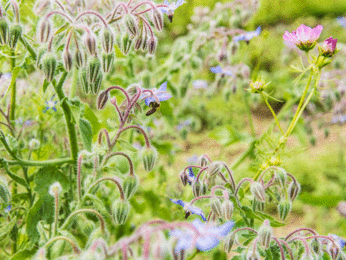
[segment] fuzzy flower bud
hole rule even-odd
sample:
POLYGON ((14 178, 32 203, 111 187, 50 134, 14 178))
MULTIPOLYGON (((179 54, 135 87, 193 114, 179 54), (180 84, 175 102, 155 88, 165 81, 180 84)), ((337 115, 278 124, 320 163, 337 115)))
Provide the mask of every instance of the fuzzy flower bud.
POLYGON ((103 75, 101 71, 100 72, 97 77, 95 81, 95 83, 91 84, 91 89, 93 94, 97 94, 99 91, 100 90, 103 78, 103 75))
POLYGON ((148 50, 149 54, 153 55, 155 53, 157 45, 157 38, 153 36, 149 38, 148 43, 148 50))
POLYGON ((94 56, 96 53, 96 36, 92 33, 88 33, 86 34, 85 35, 83 40, 84 44, 84 45, 88 53, 89 54, 94 56))
POLYGON ((9 26, 7 21, 4 16, 0 16, 0 44, 3 45, 7 44, 8 43, 9 33, 9 26))
POLYGON ((187 186, 186 185, 188 182, 188 173, 187 175, 186 171, 182 171, 179 175, 180 178, 183 185, 183 186, 187 186))
POLYGON ((56 182, 52 184, 49 188, 49 194, 54 197, 55 197, 56 194, 60 194, 62 192, 62 188, 59 182, 56 182))
POLYGON ((15 49, 19 39, 20 38, 22 34, 23 28, 21 24, 11 24, 9 30, 9 43, 8 41, 9 46, 11 49, 15 49))
POLYGON ((148 172, 150 172, 153 168, 156 162, 157 156, 157 150, 152 146, 148 147, 144 147, 141 152, 142 161, 144 166, 144 169, 148 172))
POLYGON ((128 33, 124 33, 122 36, 121 41, 121 52, 125 55, 127 55, 130 50, 131 46, 132 46, 133 38, 132 39, 128 33))
POLYGON ((246 260, 259 260, 261 259, 257 252, 255 251, 256 252, 251 251, 246 257, 246 260))
POLYGON ((211 176, 212 176, 218 173, 222 168, 222 163, 217 161, 216 162, 212 162, 209 167, 208 170, 208 175, 211 176))
POLYGON ((205 167, 209 165, 209 161, 208 158, 204 155, 202 155, 198 158, 197 165, 201 167, 205 167))
POLYGON ((288 215, 288 214, 291 210, 292 206, 292 204, 290 200, 284 200, 279 203, 278 208, 279 216, 281 220, 285 220, 288 215))
POLYGON ((138 187, 139 183, 138 178, 137 178, 134 176, 128 175, 130 176, 126 177, 123 183, 123 189, 125 197, 127 200, 131 198, 135 193, 138 187))
POLYGON ((229 254, 231 251, 233 246, 236 242, 236 233, 233 232, 227 236, 224 243, 224 248, 225 252, 229 254))
POLYGON ((328 248, 329 253, 332 258, 332 260, 334 260, 338 259, 338 257, 340 250, 339 246, 332 244, 331 246, 330 244, 329 250, 328 248))
POLYGON ((144 34, 143 32, 142 39, 142 51, 144 51, 144 52, 148 50, 148 36, 146 32, 144 34))
MULTIPOLYGON (((9 205, 11 200, 11 193, 10 193, 8 185, 6 179, 5 179, 2 177, 0 177, 0 203, 1 201, 2 200, 5 205, 9 205)), ((0 204, 1 206, 1 203, 0 204)))
POLYGON ((83 54, 81 50, 77 49, 76 49, 74 57, 75 59, 75 63, 77 68, 81 68, 84 67, 84 63, 85 59, 83 54))
POLYGON ((100 60, 96 57, 92 57, 88 59, 87 66, 87 79, 89 83, 95 83, 95 82, 97 78, 101 72, 101 64, 100 60))
POLYGON ((36 67, 40 69, 42 69, 42 65, 41 62, 42 58, 47 51, 47 46, 44 45, 39 47, 37 52, 36 67))
POLYGON ((298 182, 292 181, 294 182, 291 182, 288 188, 288 192, 289 198, 293 201, 295 200, 301 189, 300 184, 298 182))
POLYGON ((279 169, 275 171, 275 177, 276 181, 282 189, 283 187, 284 189, 287 179, 287 174, 285 170, 281 168, 279 168, 279 169))
POLYGON ((221 218, 222 216, 221 203, 219 199, 215 198, 213 199, 212 200, 211 198, 210 207, 212 211, 217 217, 221 218))
POLYGON ((104 72, 106 73, 110 72, 110 71, 113 67, 114 62, 115 58, 115 54, 113 52, 111 53, 103 53, 102 56, 102 67, 104 72))
POLYGON ((264 207, 265 203, 264 202, 260 202, 255 199, 254 198, 253 205, 253 209, 254 211, 258 211, 262 212, 264 211, 264 207))
POLYGON ((251 191, 255 199, 261 202, 265 202, 265 191, 262 184, 258 182, 255 181, 251 183, 250 188, 251 191))
POLYGON ((232 202, 228 200, 225 200, 222 204, 221 211, 222 209, 222 215, 224 219, 224 220, 229 221, 231 218, 234 210, 234 206, 232 202))
POLYGON ((192 187, 193 193, 195 197, 200 197, 202 194, 202 183, 198 180, 196 181, 194 181, 192 185, 192 187))
POLYGON ((63 61, 64 67, 67 72, 71 70, 72 68, 73 63, 73 59, 72 55, 69 50, 65 50, 63 53, 63 61))
POLYGON ((270 248, 269 247, 271 238, 273 234, 273 231, 270 225, 269 220, 265 220, 263 224, 259 229, 258 232, 258 236, 260 245, 266 249, 270 248))
POLYGON ((43 69, 47 82, 51 82, 53 80, 57 64, 56 58, 55 57, 53 53, 49 52, 42 57, 42 65, 43 69))
POLYGON ((135 17, 130 14, 126 14, 124 20, 124 22, 128 32, 129 32, 132 37, 135 37, 138 33, 138 27, 135 17))
POLYGON ((264 82, 260 80, 256 80, 258 81, 252 82, 250 84, 251 92, 254 93, 260 93, 264 90, 265 86, 264 82))
POLYGON ((311 243, 311 247, 314 253, 318 255, 320 255, 322 251, 321 252, 322 248, 322 245, 318 239, 317 238, 313 238, 315 239, 312 239, 311 243))
POLYGON ((103 110, 105 107, 107 103, 109 97, 109 93, 106 89, 106 91, 104 91, 100 93, 98 98, 97 101, 97 109, 99 110, 103 110))
POLYGON ((48 19, 43 19, 40 23, 39 28, 37 32, 38 32, 38 38, 40 43, 46 43, 50 37, 51 33, 51 25, 48 19))
POLYGON ((319 49, 320 54, 325 57, 330 57, 334 55, 336 53, 337 49, 336 50, 337 39, 332 39, 334 38, 330 37, 324 41, 322 45, 319 49))
POLYGON ((102 32, 102 44, 103 48, 106 53, 112 53, 114 44, 114 36, 110 29, 108 28, 104 28, 102 32))
POLYGON ((113 216, 116 224, 121 225, 125 223, 128 217, 130 209, 130 205, 128 201, 120 200, 116 200, 113 205, 113 216))
POLYGON ((80 76, 79 74, 80 80, 80 82, 82 86, 83 92, 86 94, 90 94, 91 92, 91 85, 88 80, 87 76, 87 72, 86 68, 82 68, 80 71, 80 76))
POLYGON ((163 27, 163 16, 162 12, 155 8, 154 7, 152 14, 152 20, 155 27, 158 31, 162 31, 163 27))

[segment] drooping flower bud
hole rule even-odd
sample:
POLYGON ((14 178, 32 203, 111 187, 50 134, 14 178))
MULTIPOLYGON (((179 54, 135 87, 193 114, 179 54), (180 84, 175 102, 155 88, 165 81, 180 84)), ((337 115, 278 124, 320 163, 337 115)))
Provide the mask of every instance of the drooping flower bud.
POLYGON ((215 175, 216 174, 221 170, 223 165, 222 164, 221 162, 215 161, 217 162, 212 162, 209 167, 208 170, 208 175, 211 176, 215 175))
POLYGON ((331 246, 330 244, 329 251, 328 249, 330 255, 332 258, 332 260, 337 260, 338 258, 338 257, 340 250, 339 246, 337 245, 332 244, 331 246))
POLYGON ((124 200, 116 200, 113 205, 113 216, 116 224, 121 225, 125 223, 128 217, 130 209, 130 205, 128 201, 124 200))
POLYGON ((101 64, 100 60, 96 57, 92 57, 88 59, 87 64, 87 79, 89 83, 95 83, 96 80, 98 76, 101 72, 101 64))
POLYGON ((185 170, 181 172, 179 176, 183 185, 183 186, 187 186, 186 185, 188 182, 188 175, 185 170))
POLYGON ((275 171, 275 177, 276 181, 282 189, 283 187, 284 189, 287 179, 287 174, 285 170, 281 168, 280 168, 275 171))
POLYGON ((100 89, 102 84, 103 76, 102 72, 100 70, 100 72, 97 77, 95 81, 95 83, 91 84, 91 89, 93 94, 97 94, 98 93, 100 89))
POLYGON ((253 209, 254 211, 258 211, 262 212, 264 211, 264 207, 265 203, 263 202, 257 201, 255 198, 253 201, 253 209))
POLYGON ((43 71, 44 71, 47 82, 51 82, 53 80, 56 68, 57 62, 55 57, 53 53, 49 52, 45 54, 42 59, 42 63, 43 71))
POLYGON ((283 200, 279 203, 278 208, 279 216, 281 220, 285 220, 291 210, 292 206, 292 204, 290 200, 283 200))
POLYGON ((208 185, 207 178, 204 178, 202 181, 202 186, 201 195, 205 195, 207 193, 208 189, 208 185))
POLYGON ((92 33, 86 33, 83 40, 85 48, 90 55, 94 56, 96 53, 96 36, 92 33))
POLYGON ((9 30, 9 39, 8 43, 10 48, 13 49, 15 49, 19 39, 22 35, 23 28, 21 24, 17 24, 17 23, 15 24, 11 24, 9 30))
POLYGON ((288 192, 289 198, 293 201, 295 200, 300 191, 301 190, 300 185, 298 182, 294 181, 292 182, 291 182, 288 188, 288 192))
POLYGON ((74 59, 75 57, 75 64, 77 68, 81 68, 84 67, 84 63, 85 59, 83 54, 82 51, 77 48, 75 52, 74 59))
POLYGON ((3 45, 4 45, 8 43, 9 33, 9 26, 7 20, 6 21, 5 17, 1 16, 0 19, 0 44, 3 45))
POLYGON ((48 19, 43 19, 40 23, 39 28, 37 32, 38 33, 38 37, 37 37, 40 43, 46 43, 50 37, 51 33, 51 25, 48 19))
POLYGON ((152 13, 152 17, 153 23, 155 27, 158 31, 162 31, 163 27, 163 15, 161 11, 160 11, 156 8, 154 8, 152 13))
POLYGON ((144 147, 141 152, 142 161, 144 166, 144 169, 148 172, 150 172, 153 168, 156 162, 157 156, 157 150, 152 146, 148 147, 144 147))
POLYGON ((121 43, 121 52, 125 55, 127 55, 130 50, 131 46, 132 46, 133 38, 132 39, 128 33, 124 33, 122 36, 121 43))
POLYGON ((82 68, 80 71, 80 82, 82 86, 83 92, 86 94, 90 94, 91 92, 91 83, 89 83, 87 76, 87 72, 86 68, 82 68))
POLYGON ((129 199, 134 195, 137 190, 139 182, 138 180, 139 179, 134 176, 128 175, 130 176, 126 177, 123 183, 123 188, 125 199, 129 199))
POLYGON ((213 198, 210 203, 210 207, 213 213, 219 218, 223 217, 222 216, 221 203, 219 199, 215 198, 213 198))
POLYGON ((205 167, 209 165, 209 161, 208 158, 204 155, 202 155, 198 158, 197 165, 201 167, 205 167))
POLYGON ((106 90, 100 93, 98 98, 97 101, 97 109, 99 110, 103 110, 105 107, 109 97, 109 92, 106 90))
POLYGON ((250 186, 250 189, 255 199, 261 202, 265 202, 265 191, 262 184, 256 181, 253 181, 250 186))
POLYGON ((115 54, 113 52, 111 53, 103 53, 102 56, 102 67, 104 72, 107 73, 113 68, 113 66, 115 58, 115 54))
POLYGON ((130 14, 126 14, 124 20, 124 22, 128 32, 130 33, 132 37, 135 37, 138 33, 138 27, 135 17, 130 14))
POLYGON ((66 50, 63 53, 63 61, 64 67, 67 72, 71 70, 72 68, 73 63, 73 59, 72 55, 69 50, 64 49, 66 50))
POLYGON ((157 38, 155 36, 151 36, 148 41, 148 53, 152 55, 155 53, 157 45, 157 38))
POLYGON ((146 32, 143 32, 142 37, 142 51, 144 51, 144 52, 148 50, 148 36, 146 32))
POLYGON ((224 243, 224 251, 229 254, 231 251, 233 246, 236 242, 236 233, 232 232, 231 234, 227 235, 227 236, 224 243))
POLYGON ((258 232, 258 236, 260 245, 266 249, 268 249, 270 245, 271 238, 273 235, 273 231, 271 226, 269 220, 265 220, 262 226, 259 228, 258 232))
POLYGON ((139 27, 139 33, 134 40, 134 48, 136 51, 140 49, 141 48, 143 43, 146 39, 146 32, 144 28, 145 27, 141 27, 140 29, 139 27))
POLYGON ((42 69, 42 65, 41 62, 42 58, 47 51, 47 46, 45 45, 43 45, 39 47, 37 52, 36 67, 40 69, 42 69))
POLYGON ((114 44, 114 36, 112 32, 109 28, 104 28, 102 32, 102 44, 103 48, 106 53, 112 53, 114 44))
POLYGON ((202 185, 200 181, 198 180, 196 181, 194 181, 192 185, 192 187, 193 193, 195 197, 200 197, 202 194, 202 185))
POLYGON ((234 210, 234 206, 232 202, 228 200, 225 200, 222 204, 222 209, 221 207, 222 213, 222 217, 223 215, 224 220, 229 221, 231 218, 234 210))
MULTIPOLYGON (((2 200, 5 205, 9 205, 11 200, 11 195, 6 179, 5 179, 2 177, 0 177, 0 203, 1 201, 2 200)), ((1 206, 1 203, 0 204, 1 206)))
POLYGON ((317 238, 313 238, 315 239, 312 239, 311 243, 311 247, 314 253, 318 255, 320 255, 322 251, 321 252, 322 248, 322 245, 318 239, 317 238))

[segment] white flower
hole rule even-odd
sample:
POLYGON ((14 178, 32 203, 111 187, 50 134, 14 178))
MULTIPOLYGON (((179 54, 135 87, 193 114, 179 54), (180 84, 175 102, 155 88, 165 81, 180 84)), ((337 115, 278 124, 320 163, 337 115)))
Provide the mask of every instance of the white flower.
POLYGON ((49 189, 49 194, 54 197, 55 197, 56 193, 58 193, 58 194, 62 192, 62 188, 59 182, 56 182, 52 184, 49 189))

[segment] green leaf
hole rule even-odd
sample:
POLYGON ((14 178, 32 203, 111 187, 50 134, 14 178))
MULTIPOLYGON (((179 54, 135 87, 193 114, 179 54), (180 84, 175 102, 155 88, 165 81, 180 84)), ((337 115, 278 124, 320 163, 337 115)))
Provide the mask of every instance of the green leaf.
POLYGON ((98 117, 94 114, 93 110, 91 110, 86 104, 83 108, 83 111, 81 111, 84 118, 89 121, 92 127, 92 131, 94 135, 97 135, 99 131, 101 128, 101 124, 99 122, 98 117))
POLYGON ((42 86, 43 93, 45 93, 50 83, 48 82, 47 81, 45 78, 42 86))
POLYGON ((33 255, 34 256, 38 249, 38 248, 33 247, 35 248, 30 249, 26 249, 19 251, 14 255, 12 256, 11 260, 22 260, 31 259, 33 255))
POLYGON ((213 255, 213 260, 227 260, 227 256, 226 252, 216 251, 213 255))
POLYGON ((27 216, 26 219, 27 226, 26 227, 26 232, 31 243, 35 243, 39 241, 40 239, 40 235, 37 229, 37 225, 39 221, 44 220, 48 224, 49 224, 53 223, 54 219, 54 200, 52 196, 48 194, 39 198, 33 206, 29 211, 27 216))
POLYGON ((0 238, 2 238, 10 232, 17 222, 17 217, 14 217, 10 223, 4 223, 4 226, 0 228, 0 238))
POLYGON ((64 192, 68 190, 69 186, 69 178, 60 170, 57 167, 53 166, 46 166, 48 167, 43 167, 38 170, 34 175, 34 182, 35 184, 34 191, 41 197, 49 194, 49 188, 53 183, 58 182, 59 182, 62 187, 63 191, 64 192))
POLYGON ((79 128, 84 146, 84 147, 87 151, 91 152, 92 148, 92 141, 93 131, 92 126, 88 120, 81 118, 79 120, 79 128))
POLYGON ((11 172, 9 169, 5 167, 5 169, 9 177, 19 184, 20 184, 25 187, 29 187, 28 186, 24 178, 18 176, 11 172))
POLYGON ((126 141, 122 139, 117 139, 117 143, 123 148, 132 152, 138 152, 138 150, 131 145, 131 144, 126 141))
POLYGON ((270 221, 270 225, 273 227, 279 227, 284 226, 287 224, 277 221, 276 219, 269 215, 261 212, 257 212, 254 214, 256 214, 262 218, 262 220, 268 219, 270 221))
POLYGON ((174 121, 173 108, 172 108, 170 100, 159 103, 161 104, 160 105, 160 110, 161 112, 167 120, 168 123, 172 126, 174 125, 174 121))

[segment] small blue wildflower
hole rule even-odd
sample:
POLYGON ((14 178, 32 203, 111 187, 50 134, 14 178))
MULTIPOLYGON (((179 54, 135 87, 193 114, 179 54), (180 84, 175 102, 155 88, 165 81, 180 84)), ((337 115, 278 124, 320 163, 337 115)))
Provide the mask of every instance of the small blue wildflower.
POLYGON ((210 71, 214 73, 218 73, 225 74, 229 76, 234 76, 234 75, 231 71, 222 69, 220 66, 216 66, 218 67, 212 67, 211 66, 210 71))
POLYGON ((246 32, 246 33, 238 35, 233 37, 233 41, 236 42, 244 40, 244 41, 248 42, 253 38, 259 36, 259 35, 261 32, 261 27, 259 27, 254 31, 246 32))
POLYGON ((193 226, 198 230, 199 234, 197 234, 191 229, 184 231, 177 229, 170 232, 170 236, 178 237, 178 241, 175 250, 176 254, 182 251, 180 250, 187 250, 192 248, 196 248, 201 251, 208 251, 216 247, 220 242, 232 229, 234 225, 234 221, 229 221, 218 227, 208 223, 203 223, 197 219, 192 222, 193 226))
POLYGON ((192 84, 194 89, 206 89, 208 86, 207 82, 203 80, 194 80, 192 84))
POLYGON ((45 101, 47 105, 45 109, 43 111, 44 113, 48 111, 50 109, 54 110, 56 112, 57 110, 55 106, 57 102, 58 101, 53 101, 55 95, 53 95, 51 99, 52 100, 46 101, 45 101))
POLYGON ((344 239, 340 237, 335 234, 328 234, 328 236, 334 240, 336 240, 334 241, 340 244, 338 245, 342 248, 344 248, 344 247, 346 243, 345 239, 344 239))
POLYGON ((10 205, 12 204, 8 205, 5 209, 4 211, 7 215, 10 211, 12 206, 10 205))
POLYGON ((191 186, 193 182, 194 182, 196 178, 193 172, 192 167, 189 167, 188 183, 190 186, 191 186))
POLYGON ((342 27, 346 28, 346 18, 344 17, 339 17, 338 16, 337 21, 342 27))
POLYGON ((182 200, 178 200, 170 199, 173 203, 177 204, 183 207, 188 217, 189 214, 194 214, 199 215, 202 219, 202 220, 206 221, 206 218, 202 210, 197 207, 192 206, 188 203, 183 202, 182 200))
POLYGON ((159 8, 162 13, 166 13, 171 23, 172 23, 174 12, 175 8, 176 9, 183 4, 186 3, 184 0, 178 0, 175 2, 170 3, 166 0, 164 1, 164 5, 166 5, 169 7, 161 7, 159 8))
POLYGON ((151 105, 149 104, 158 100, 159 101, 165 101, 171 98, 173 96, 168 92, 166 91, 167 87, 167 82, 165 82, 158 88, 160 89, 153 89, 152 91, 155 96, 149 96, 149 98, 147 93, 143 94, 141 98, 144 99, 145 99, 145 103, 147 106, 151 105), (156 99, 157 97, 157 100, 156 99))

